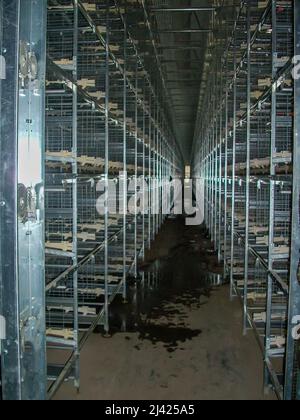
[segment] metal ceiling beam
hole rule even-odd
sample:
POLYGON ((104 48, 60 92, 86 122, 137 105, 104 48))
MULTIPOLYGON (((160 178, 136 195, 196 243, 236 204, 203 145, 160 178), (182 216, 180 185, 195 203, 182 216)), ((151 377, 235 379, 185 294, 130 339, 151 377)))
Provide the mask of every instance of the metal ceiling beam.
MULTIPOLYGON (((156 40, 154 36, 151 21, 151 17, 148 12, 145 2, 145 0, 140 0, 144 14, 146 25, 148 29, 151 42, 153 47, 155 60, 157 65, 158 70, 161 76, 161 80, 163 89, 165 91, 165 95, 168 100, 169 96, 169 93, 160 61, 159 55, 156 43, 156 40)), ((172 102, 171 105, 169 99, 167 108, 170 120, 172 123, 172 128, 171 130, 174 137, 175 143, 180 154, 183 162, 186 160, 183 154, 182 148, 175 133, 174 118, 173 120, 171 110, 172 106, 172 102)))
POLYGON ((179 79, 175 80, 166 80, 167 83, 199 83, 203 80, 199 79, 179 79))
POLYGON ((212 32, 212 29, 211 29, 205 28, 207 29, 165 29, 156 31, 153 33, 160 34, 177 34, 182 33, 191 34, 210 33, 212 32))
POLYGON ((214 12, 217 8, 212 6, 200 7, 193 7, 190 6, 186 7, 151 7, 150 10, 152 12, 198 12, 214 12))
POLYGON ((171 91, 171 95, 174 99, 174 97, 176 98, 180 98, 178 97, 182 98, 182 88, 180 87, 170 86, 169 89, 170 93, 171 91))
POLYGON ((176 63, 174 64, 181 63, 179 64, 185 63, 189 63, 187 64, 194 63, 203 63, 203 61, 201 60, 192 59, 188 59, 184 58, 186 59, 181 59, 175 60, 177 59, 171 60, 162 60, 161 63, 164 64, 171 64, 176 63))
POLYGON ((185 74, 185 73, 189 74, 191 73, 196 74, 194 73, 199 73, 199 69, 178 69, 174 70, 166 70, 166 74, 168 75, 185 74))
POLYGON ((168 41, 170 42, 166 43, 157 43, 157 47, 174 47, 186 45, 188 44, 189 46, 196 47, 203 47, 203 41, 195 42, 196 41, 184 40, 177 40, 173 42, 168 41))
POLYGON ((181 50, 186 51, 195 50, 199 51, 200 50, 204 51, 205 49, 205 48, 193 46, 189 46, 188 44, 185 46, 178 46, 162 47, 158 47, 158 49, 165 50, 181 50))
MULTIPOLYGON (((179 40, 177 39, 176 41, 172 42, 172 40, 169 40, 168 43, 159 42, 156 42, 157 47, 171 47, 175 46, 186 45, 187 43, 191 46, 196 47, 203 47, 203 41, 201 40, 197 41, 195 40, 189 41, 191 40, 179 40)), ((151 45, 151 43, 148 39, 142 38, 140 38, 136 41, 151 45)))

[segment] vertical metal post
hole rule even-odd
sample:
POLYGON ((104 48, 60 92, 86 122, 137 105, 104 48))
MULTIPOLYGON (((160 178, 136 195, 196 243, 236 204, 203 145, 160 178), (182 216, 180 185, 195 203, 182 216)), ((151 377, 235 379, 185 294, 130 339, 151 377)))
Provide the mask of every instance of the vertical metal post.
MULTIPOLYGON (((143 189, 142 193, 143 195, 142 216, 142 241, 143 239, 142 248, 142 257, 144 260, 145 256, 145 237, 146 239, 145 232, 145 207, 146 209, 145 189, 144 184, 145 186, 145 175, 146 177, 145 166, 146 163, 145 158, 145 151, 146 153, 145 146, 146 122, 146 116, 145 105, 144 103, 143 110, 143 159, 142 157, 143 164, 142 162, 143 167, 142 178, 143 178, 142 183, 143 181, 143 189)), ((143 92, 143 100, 145 103, 146 93, 146 89, 144 85, 143 92)))
POLYGON ((235 211, 236 175, 236 140, 237 118, 237 62, 236 39, 236 31, 234 37, 234 67, 233 96, 233 127, 232 140, 233 144, 232 149, 233 156, 232 163, 232 189, 231 212, 231 257, 230 280, 230 297, 232 300, 235 294, 234 275, 234 262, 235 240, 235 211))
POLYGON ((208 140, 209 148, 208 146, 209 154, 209 170, 208 174, 209 182, 209 199, 208 203, 209 207, 209 233, 211 238, 212 236, 213 220, 212 199, 212 122, 211 122, 208 129, 208 140))
POLYGON ((212 137, 211 130, 212 132, 212 127, 210 126, 208 131, 209 151, 209 171, 208 175, 209 181, 209 198, 208 202, 209 210, 209 232, 211 238, 212 232, 212 222, 213 218, 212 203, 212 137))
MULTIPOLYGON (((295 399, 300 400, 300 374, 299 357, 300 349, 299 340, 296 340, 294 331, 299 321, 300 295, 300 266, 299 262, 300 248, 300 222, 299 218, 300 210, 300 170, 299 172, 300 163, 300 79, 294 79, 294 138, 293 161, 293 174, 292 229, 290 272, 290 286, 287 335, 286 360, 284 398, 287 400, 295 399)), ((298 1, 294 1, 294 56, 300 56, 300 5, 298 1)))
POLYGON ((221 209, 222 199, 222 140, 220 136, 221 132, 221 130, 220 129, 218 148, 218 167, 217 186, 218 195, 217 200, 218 198, 217 207, 218 208, 217 215, 217 231, 216 250, 218 254, 218 261, 220 262, 222 257, 221 252, 222 247, 221 240, 221 223, 222 213, 221 209))
POLYGON ((214 94, 215 94, 216 75, 214 74, 213 80, 212 91, 213 114, 213 118, 211 130, 211 147, 210 151, 211 155, 211 197, 210 201, 211 221, 211 238, 213 242, 214 248, 215 246, 215 194, 215 190, 214 186, 215 182, 215 118, 216 114, 215 113, 215 109, 216 103, 214 94))
MULTIPOLYGON (((211 144, 210 151, 211 160, 210 179, 210 186, 211 192, 210 201, 211 223, 211 238, 213 242, 214 240, 214 231, 215 215, 214 200, 215 196, 214 181, 214 177, 215 161, 214 157, 215 149, 215 103, 214 98, 215 78, 216 76, 214 75, 213 79, 212 94, 211 92, 212 97, 213 109, 213 118, 211 126, 211 132, 210 136, 211 140, 210 146, 211 144)), ((215 241, 213 245, 215 246, 215 241)))
POLYGON ((159 127, 160 113, 159 100, 158 102, 157 110, 156 123, 157 127, 156 132, 156 155, 155 153, 156 159, 156 186, 155 195, 156 205, 155 226, 155 235, 159 234, 158 233, 159 225, 159 172, 159 152, 160 134, 159 127))
POLYGON ((203 142, 205 142, 202 147, 203 148, 205 157, 204 158, 204 164, 203 162, 204 167, 204 171, 205 189, 205 222, 207 226, 209 218, 208 205, 208 197, 209 193, 208 180, 208 140, 206 130, 202 130, 202 136, 203 142))
POLYGON ((218 207, 219 211, 218 218, 218 238, 217 242, 218 250, 218 257, 220 263, 222 259, 222 237, 221 235, 222 229, 222 175, 223 165, 222 167, 223 149, 222 127, 223 121, 223 99, 222 95, 223 91, 223 74, 222 63, 221 61, 220 88, 220 114, 219 125, 220 129, 219 136, 219 145, 220 149, 219 160, 219 169, 218 180, 219 200, 218 207))
MULTIPOLYGON (((167 189, 167 140, 165 136, 164 140, 163 155, 164 172, 163 173, 163 200, 165 199, 167 190, 166 187, 167 189)), ((164 214, 162 215, 163 219, 163 223, 168 215, 164 214)))
POLYGON ((148 198, 149 202, 148 203, 149 208, 148 213, 148 249, 152 248, 151 247, 151 237, 152 215, 152 94, 150 89, 149 96, 149 154, 148 159, 149 157, 149 163, 148 161, 149 166, 148 171, 149 169, 148 184, 149 195, 148 198))
POLYGON ((139 86, 138 81, 138 58, 136 55, 135 80, 135 168, 134 183, 135 189, 134 187, 135 192, 134 217, 134 259, 135 263, 134 266, 134 277, 137 278, 138 252, 138 226, 137 203, 137 188, 138 166, 138 90, 139 86))
POLYGON ((246 155, 246 162, 247 166, 246 171, 246 187, 245 185, 246 191, 245 202, 246 206, 245 213, 245 258, 244 289, 244 317, 243 322, 244 334, 248 333, 247 332, 248 322, 248 284, 249 262, 249 217, 250 213, 249 209, 250 205, 250 157, 251 135, 251 3, 249 0, 246 4, 247 10, 247 120, 246 155))
POLYGON ((160 126, 160 133, 161 131, 160 140, 160 146, 159 151, 160 155, 159 160, 159 168, 160 166, 159 175, 160 180, 159 191, 159 199, 160 207, 159 205, 160 210, 159 217, 159 229, 161 229, 162 223, 162 184, 163 178, 162 180, 163 168, 162 154, 163 136, 163 120, 162 115, 161 113, 160 126))
MULTIPOLYGON (((162 152, 162 216, 161 214, 162 219, 161 219, 163 224, 165 220, 165 215, 163 212, 163 201, 165 196, 166 170, 165 150, 165 127, 163 123, 163 133, 162 152)), ((164 121, 163 122, 164 124, 164 121)))
POLYGON ((228 221, 227 209, 228 203, 228 94, 229 96, 227 79, 228 75, 227 68, 228 63, 226 63, 225 76, 226 91, 225 94, 225 153, 224 176, 224 249, 223 253, 224 257, 224 275, 226 274, 227 268, 227 243, 228 235, 227 237, 228 227, 227 225, 228 221))
MULTIPOLYGON (((271 128, 270 160, 270 173, 269 216, 269 229, 268 252, 268 267, 270 271, 273 269, 273 259, 274 237, 274 222, 275 200, 275 186, 273 178, 275 174, 276 168, 274 161, 274 156, 276 152, 276 135, 277 105, 277 91, 272 88, 271 128)), ((265 361, 267 360, 271 347, 271 335, 272 313, 273 278, 268 274, 267 294, 266 315, 265 344, 265 361)), ((275 64, 277 57, 277 0, 272 0, 272 79, 275 78, 277 71, 275 64)), ((265 366, 264 380, 266 388, 270 383, 270 378, 268 366, 265 366)))
POLYGON ((219 140, 218 133, 219 135, 218 115, 219 111, 218 96, 218 84, 219 80, 218 75, 218 67, 216 63, 217 74, 216 75, 214 90, 215 106, 214 105, 215 110, 214 129, 214 178, 213 183, 214 195, 213 199, 214 217, 214 231, 213 235, 214 241, 214 248, 217 252, 218 246, 217 242, 218 220, 218 180, 219 150, 219 140))
POLYGON ((127 299, 127 209, 127 198, 128 200, 127 193, 128 182, 127 169, 127 26, 125 21, 124 24, 124 41, 123 48, 124 62, 123 69, 124 73, 123 80, 123 299, 125 303, 127 299))
MULTIPOLYGON (((78 186, 77 179, 78 173, 77 156, 78 150, 77 143, 77 134, 78 130, 77 117, 78 102, 77 97, 77 88, 76 83, 73 86, 73 101, 72 142, 72 153, 75 158, 72 164, 73 184, 72 183, 73 217, 73 223, 72 232, 73 240, 72 244, 73 260, 75 266, 78 262, 78 248, 77 244, 78 226, 78 186)), ((75 363, 75 386, 79 391, 80 383, 80 361, 79 338, 78 302, 78 273, 76 270, 73 274, 73 296, 74 330, 74 341, 75 343, 74 350, 76 358, 75 363)), ((75 82, 77 81, 78 63, 78 23, 79 18, 78 5, 78 0, 74 0, 73 7, 74 5, 74 16, 73 39, 73 78, 75 82)))
POLYGON ((207 194, 206 201, 207 225, 208 231, 210 234, 210 222, 211 218, 210 199, 210 129, 208 125, 207 125, 205 129, 205 133, 206 151, 206 174, 207 194))
POLYGON ((1 348, 2 396, 4 400, 42 400, 46 398, 46 359, 45 324, 44 225, 44 129, 46 34, 46 1, 20 0, 0 1, 1 17, 3 21, 2 31, 0 35, 6 67, 5 77, 0 82, 1 88, 0 153, 0 221, 1 235, 0 314, 6 322, 5 334, 1 348), (35 63, 37 72, 30 72, 24 66, 18 67, 21 61, 30 64, 35 63))
MULTIPOLYGON (((110 38, 110 31, 109 4, 110 4, 109 0, 106 0, 106 32, 105 55, 105 125, 105 173, 106 189, 106 193, 108 193, 109 179, 109 142, 110 136, 109 127, 109 113, 110 91, 110 76, 109 72, 110 68, 109 64, 110 62, 110 52, 109 48, 110 38)), ((108 229, 109 219, 108 194, 107 194, 106 198, 105 203, 105 227, 104 231, 105 237, 104 263, 105 293, 105 315, 104 328, 106 333, 109 334, 109 275, 108 271, 109 255, 109 250, 108 237, 109 233, 108 229)))
POLYGON ((156 123, 157 103, 155 97, 154 99, 153 108, 154 106, 153 117, 154 121, 153 126, 153 166, 152 187, 152 210, 153 214, 152 219, 152 240, 156 239, 155 238, 155 233, 156 223, 155 225, 156 218, 156 214, 155 216, 156 210, 156 146, 157 134, 156 123))
POLYGON ((4 399, 21 400, 22 396, 21 369, 21 352, 19 300, 19 285, 17 243, 18 225, 17 215, 18 201, 17 191, 18 177, 17 165, 18 139, 18 101, 19 91, 18 80, 19 58, 19 37, 20 1, 13 0, 5 5, 3 0, 1 4, 1 19, 2 23, 1 40, 1 46, 7 50, 4 55, 6 68, 5 79, 0 81, 1 87, 1 130, 0 144, 1 148, 0 183, 1 205, 0 209, 1 233, 1 264, 0 315, 4 318, 6 330, 4 334, 1 357, 2 365, 2 390, 4 399))

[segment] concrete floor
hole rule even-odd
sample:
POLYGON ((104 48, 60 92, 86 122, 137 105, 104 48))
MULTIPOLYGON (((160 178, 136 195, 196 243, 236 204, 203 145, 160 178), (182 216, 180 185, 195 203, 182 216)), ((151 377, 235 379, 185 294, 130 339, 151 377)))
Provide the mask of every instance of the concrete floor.
POLYGON ((114 332, 112 338, 106 339, 99 334, 92 335, 81 355, 81 390, 78 395, 71 384, 64 384, 56 396, 60 400, 175 400, 252 400, 275 399, 273 395, 265 396, 263 392, 263 368, 262 357, 254 336, 251 332, 246 337, 242 337, 241 307, 238 301, 230 302, 228 286, 209 287, 207 274, 212 271, 218 273, 220 269, 215 258, 209 250, 210 246, 202 231, 192 228, 185 228, 182 222, 172 221, 166 224, 147 259, 150 263, 146 270, 151 271, 158 265, 160 273, 160 285, 157 290, 149 291, 136 292, 137 288, 132 286, 132 293, 134 304, 128 305, 125 317, 130 318, 129 332, 114 332))

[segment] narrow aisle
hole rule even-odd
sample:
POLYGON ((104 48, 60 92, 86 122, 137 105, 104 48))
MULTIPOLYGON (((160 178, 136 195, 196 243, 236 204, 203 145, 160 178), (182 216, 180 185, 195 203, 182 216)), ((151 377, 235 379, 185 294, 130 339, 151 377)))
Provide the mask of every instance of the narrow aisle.
POLYGON ((166 223, 141 269, 144 273, 143 280, 137 285, 133 281, 130 288, 130 296, 128 306, 117 301, 111 311, 112 338, 106 339, 100 334, 94 334, 83 351, 81 361, 81 392, 78 396, 70 384, 65 384, 57 395, 57 399, 106 399, 111 400, 126 399, 163 399, 167 400, 184 399, 265 399, 263 392, 263 369, 261 356, 252 332, 243 338, 240 311, 240 302, 229 302, 228 285, 220 285, 222 268, 220 267, 203 230, 199 228, 186 228, 182 220, 171 220, 166 223))

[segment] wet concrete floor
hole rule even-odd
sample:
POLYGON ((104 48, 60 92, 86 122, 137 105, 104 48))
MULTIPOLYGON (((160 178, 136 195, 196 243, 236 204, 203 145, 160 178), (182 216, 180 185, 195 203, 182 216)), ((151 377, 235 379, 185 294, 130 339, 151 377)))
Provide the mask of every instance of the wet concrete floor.
POLYGON ((228 286, 222 279, 222 269, 203 228, 199 227, 185 227, 183 220, 168 220, 140 268, 141 278, 138 282, 133 280, 129 282, 128 302, 125 306, 119 298, 111 307, 111 339, 103 338, 100 332, 91 337, 82 353, 81 362, 81 391, 78 395, 71 384, 64 384, 57 395, 57 399, 101 400, 160 399, 172 400, 183 399, 233 400, 274 399, 273 395, 266 396, 263 392, 263 372, 262 357, 252 332, 246 337, 242 337, 241 309, 239 301, 230 302, 228 286))

